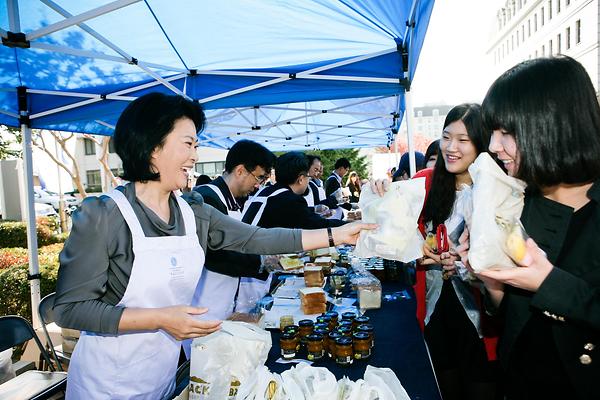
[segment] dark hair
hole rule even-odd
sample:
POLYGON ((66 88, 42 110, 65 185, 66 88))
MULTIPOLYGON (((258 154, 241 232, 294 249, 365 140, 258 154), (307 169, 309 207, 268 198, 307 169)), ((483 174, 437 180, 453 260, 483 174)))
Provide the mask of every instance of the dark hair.
MULTIPOLYGON (((393 173, 393 179, 401 177, 405 173, 410 175, 409 156, 409 152, 402 154, 399 164, 398 169, 393 173)), ((415 160, 416 172, 424 168, 425 162, 425 158, 423 154, 415 150, 415 160)))
POLYGON ((439 147, 440 139, 438 139, 430 143, 426 151, 424 159, 424 165, 426 165, 430 158, 435 155, 439 155, 439 147))
POLYGON ((340 158, 335 162, 334 169, 343 168, 351 169, 351 165, 348 159, 346 158, 340 158))
POLYGON ((600 109, 590 77, 582 65, 570 57, 541 58, 522 62, 504 73, 494 82, 488 91, 482 105, 484 123, 489 130, 502 130, 514 136, 519 154, 519 165, 515 175, 526 182, 529 190, 537 191, 542 187, 565 183, 573 184, 593 181, 600 176, 600 109))
POLYGON ((198 177, 195 183, 195 186, 198 186, 210 183, 213 180, 207 175, 203 174, 199 176, 198 177))
POLYGON ((274 154, 262 145, 253 141, 247 140, 240 140, 233 145, 228 151, 225 162, 225 171, 232 172, 235 167, 241 164, 250 172, 259 166, 263 168, 266 174, 269 174, 272 168, 276 158, 274 154))
POLYGON ((308 164, 309 162, 309 168, 311 167, 315 160, 322 162, 321 157, 317 155, 307 154, 308 164))
POLYGON ((286 185, 286 186, 294 183, 300 175, 307 175, 309 167, 308 158, 304 153, 294 151, 283 154, 276 160, 275 170, 276 180, 278 184, 286 185))
POLYGON ((113 138, 116 152, 119 156, 123 165, 123 179, 133 182, 155 181, 160 179, 160 174, 152 171, 150 161, 152 153, 156 148, 163 145, 166 137, 172 130, 176 121, 188 117, 194 124, 198 133, 203 130, 205 122, 205 117, 200 105, 181 96, 153 92, 140 97, 129 104, 121 114, 116 125, 113 138))
MULTIPOLYGON (((431 187, 430 191, 423 209, 423 220, 426 222, 432 221, 434 228, 445 221, 451 214, 456 195, 456 175, 447 171, 443 157, 438 157, 434 166, 431 187)), ((473 144, 478 154, 486 151, 488 146, 490 137, 489 132, 484 129, 481 116, 481 105, 466 103, 454 107, 450 110, 445 119, 443 127, 445 128, 452 123, 461 120, 464 124, 469 138, 473 144)))

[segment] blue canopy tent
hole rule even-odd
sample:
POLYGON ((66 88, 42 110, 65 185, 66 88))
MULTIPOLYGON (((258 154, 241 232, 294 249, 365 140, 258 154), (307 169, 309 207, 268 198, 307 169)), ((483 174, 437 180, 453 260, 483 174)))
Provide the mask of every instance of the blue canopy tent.
MULTIPOLYGON (((33 210, 31 146, 31 128, 111 135, 118 116, 130 101, 150 91, 180 94, 201 103, 206 111, 209 124, 200 137, 201 145, 227 148, 241 138, 251 138, 275 150, 389 145, 399 127, 422 45, 433 6, 434 0, 232 0, 228 1, 162 0, 6 0, 0 7, 0 124, 22 128, 28 205, 33 210)), ((34 213, 28 213, 28 239, 33 307, 37 306, 39 287, 34 213)))

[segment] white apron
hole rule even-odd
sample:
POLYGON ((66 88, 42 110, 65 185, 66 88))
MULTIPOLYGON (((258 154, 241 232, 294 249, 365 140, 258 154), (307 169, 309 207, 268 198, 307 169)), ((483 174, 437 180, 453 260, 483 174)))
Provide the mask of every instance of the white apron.
MULTIPOLYGON (((244 313, 249 311, 255 307, 256 303, 262 299, 269 291, 272 279, 272 274, 265 280, 261 280, 256 278, 244 277, 240 278, 237 300, 236 301, 235 311, 244 313)), ((290 189, 283 188, 275 191, 267 196, 259 196, 260 191, 254 196, 246 202, 242 216, 248 211, 251 203, 257 202, 261 204, 260 208, 252 220, 251 225, 257 226, 262 216, 267 203, 268 198, 276 196, 290 189)))
MULTIPOLYGON (((201 317, 205 320, 222 320, 227 318, 233 313, 235 301, 235 295, 238 288, 239 278, 226 275, 211 271, 205 268, 203 271, 194 294, 193 305, 208 308, 208 312, 201 317)), ((227 203, 221 191, 217 186, 210 184, 204 185, 215 192, 223 204, 227 209, 227 203)), ((240 221, 242 217, 241 211, 232 211, 228 210, 228 215, 236 220, 240 221)))
MULTIPOLYGON (((170 395, 174 389, 176 368, 182 344, 166 332, 160 330, 112 335, 105 335, 83 331, 70 361, 66 399, 161 399, 170 395)), ((130 277, 125 293, 118 306, 129 308, 158 308, 170 306, 191 304, 192 297, 204 263, 204 252, 198 241, 194 214, 189 205, 176 196, 185 224, 185 236, 145 237, 141 226, 124 194, 115 189, 107 195, 115 201, 131 232, 134 260, 130 277)))

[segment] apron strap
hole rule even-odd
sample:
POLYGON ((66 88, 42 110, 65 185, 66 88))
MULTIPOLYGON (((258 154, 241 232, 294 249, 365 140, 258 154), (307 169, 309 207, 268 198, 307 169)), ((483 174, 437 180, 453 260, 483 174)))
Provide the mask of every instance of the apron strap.
POLYGON ((197 237, 196 229, 196 225, 195 216, 193 211, 189 204, 179 196, 175 196, 176 199, 182 214, 183 219, 185 228, 186 236, 190 236, 197 237))
POLYGON ((200 185, 206 187, 207 187, 213 191, 218 196, 221 201, 225 206, 227 209, 227 203, 225 198, 223 194, 220 189, 216 186, 212 184, 203 184, 205 185, 200 185))
POLYGON ((267 203, 267 200, 271 197, 276 196, 288 190, 288 188, 282 188, 275 191, 267 196, 257 196, 260 192, 252 198, 244 208, 243 217, 244 222, 249 220, 246 218, 246 214, 252 204, 256 203, 260 203, 260 207, 257 209, 256 213, 249 224, 254 226, 258 226, 257 225, 261 218, 267 203))
POLYGON ((139 222, 131 205, 124 194, 119 190, 115 188, 110 192, 106 195, 113 199, 119 209, 129 228, 131 232, 133 237, 145 237, 143 230, 139 222))

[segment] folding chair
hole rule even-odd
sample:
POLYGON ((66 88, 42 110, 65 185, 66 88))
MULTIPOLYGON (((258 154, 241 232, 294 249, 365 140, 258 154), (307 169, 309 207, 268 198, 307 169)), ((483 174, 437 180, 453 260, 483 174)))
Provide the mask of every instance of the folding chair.
POLYGON ((18 316, 2 316, 0 319, 0 352, 9 349, 33 339, 38 347, 42 358, 50 367, 53 370, 50 372, 30 370, 0 385, 0 398, 5 399, 46 399, 65 390, 67 374, 64 372, 55 372, 51 362, 49 356, 29 322, 23 318, 18 316))
POLYGON ((68 365, 70 361, 70 356, 68 356, 64 353, 62 344, 60 345, 54 346, 48 331, 47 325, 55 322, 53 309, 55 296, 55 293, 51 293, 44 297, 40 302, 38 308, 38 313, 46 339, 48 348, 56 363, 56 365, 59 371, 63 371, 62 364, 64 363, 68 365))

